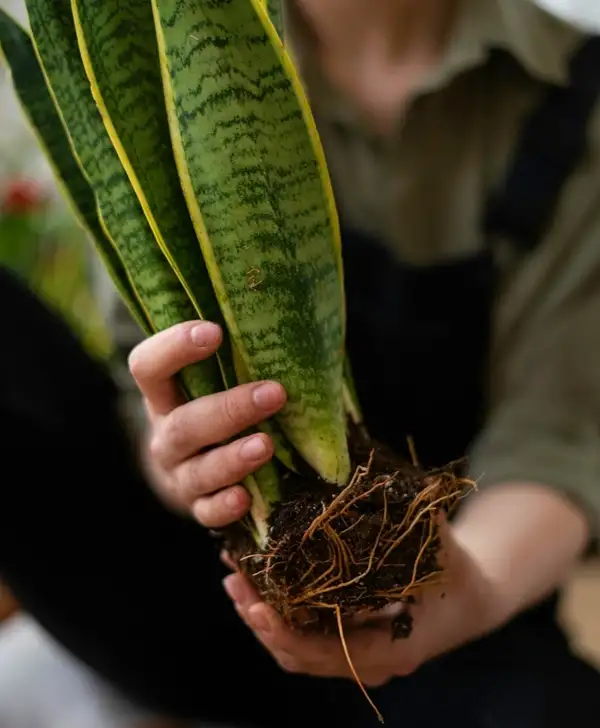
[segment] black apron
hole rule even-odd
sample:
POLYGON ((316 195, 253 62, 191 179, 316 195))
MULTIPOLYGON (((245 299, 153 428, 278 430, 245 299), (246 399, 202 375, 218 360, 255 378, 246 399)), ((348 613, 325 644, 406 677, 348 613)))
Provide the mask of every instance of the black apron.
POLYGON ((400 264, 380 243, 342 225, 342 234, 348 310, 348 348, 360 401, 370 433, 402 453, 406 451, 407 436, 412 436, 422 464, 437 467, 464 456, 484 422, 491 321, 497 278, 492 247, 495 237, 509 238, 518 254, 527 255, 539 245, 552 220, 564 184, 586 151, 588 122, 600 93, 600 38, 591 38, 573 57, 568 88, 549 86, 543 101, 525 124, 504 184, 493 193, 482 222, 482 234, 489 243, 482 252, 453 262, 424 267, 400 264))
MULTIPOLYGON (((548 86, 543 101, 525 122, 507 177, 491 197, 482 222, 482 234, 488 242, 481 253, 452 262, 422 268, 399 263, 378 241, 342 226, 348 310, 348 347, 356 386, 370 434, 407 456, 407 437, 412 436, 421 465, 438 467, 463 458, 484 423, 492 318, 498 276, 494 261, 493 241, 501 237, 511 241, 517 253, 524 256, 534 251, 550 226, 565 182, 587 151, 588 123, 600 94, 600 37, 587 40, 572 58, 568 87, 548 86)), ((569 649, 556 621, 557 594, 549 599, 515 619, 507 629, 428 665, 415 676, 395 682, 375 694, 393 726, 428 727, 450 720, 452 726, 487 728, 562 728, 572 721, 560 700, 552 707, 538 677, 547 651, 547 665, 553 664, 553 655, 569 649), (520 654, 533 633, 540 639, 530 646, 536 657, 528 672, 526 657, 519 662, 527 676, 508 685, 506 678, 510 662, 511 655, 520 654), (488 670, 494 659, 498 665, 498 684, 494 685, 488 670), (482 684, 476 685, 478 661, 484 666, 482 684)), ((576 661, 555 668, 567 691, 580 690, 588 697, 600 688, 597 674, 576 661)), ((583 697, 579 715, 590 713, 590 704, 583 697)), ((593 708, 600 709, 600 695, 593 708)))

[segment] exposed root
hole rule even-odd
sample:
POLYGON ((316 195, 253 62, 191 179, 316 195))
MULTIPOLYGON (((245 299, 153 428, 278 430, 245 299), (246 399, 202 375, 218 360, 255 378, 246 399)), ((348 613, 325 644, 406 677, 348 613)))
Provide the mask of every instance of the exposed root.
POLYGON ((355 681, 366 699, 373 709, 380 723, 384 724, 384 720, 383 716, 371 698, 368 693, 354 666, 347 644, 344 633, 342 614, 339 606, 335 608, 336 619, 342 646, 348 665, 355 681))
MULTIPOLYGON (((416 453, 411 448, 414 465, 399 462, 373 448, 357 467, 350 482, 343 490, 335 492, 321 484, 289 481, 289 500, 279 505, 273 516, 267 553, 257 553, 237 542, 236 556, 241 568, 249 575, 265 600, 276 608, 288 624, 304 630, 326 632, 339 631, 339 621, 367 611, 377 611, 393 603, 411 603, 419 591, 441 581, 444 575, 438 560, 441 545, 439 535, 440 514, 450 512, 465 491, 472 489, 473 483, 450 470, 424 473, 416 464, 416 453)), ((409 614, 402 613, 393 631, 394 636, 409 636, 411 623, 409 614)))

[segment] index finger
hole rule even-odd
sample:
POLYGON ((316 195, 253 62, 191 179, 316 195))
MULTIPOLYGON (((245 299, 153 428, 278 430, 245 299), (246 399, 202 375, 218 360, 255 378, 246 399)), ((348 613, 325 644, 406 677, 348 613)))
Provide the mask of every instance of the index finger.
POLYGON ((133 349, 129 357, 129 369, 139 388, 146 399, 151 414, 166 415, 182 403, 184 399, 173 378, 186 366, 205 359, 214 354, 222 341, 222 331, 218 325, 205 321, 188 321, 171 327, 148 338, 133 349))

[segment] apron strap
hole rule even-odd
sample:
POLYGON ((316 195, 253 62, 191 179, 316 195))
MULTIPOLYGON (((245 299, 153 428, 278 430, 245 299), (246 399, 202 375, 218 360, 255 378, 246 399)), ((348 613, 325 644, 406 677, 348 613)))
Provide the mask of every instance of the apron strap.
POLYGON ((503 184, 491 197, 484 219, 484 231, 488 237, 500 236, 508 238, 523 252, 532 251, 542 239, 552 221, 564 185, 586 152, 588 143, 587 126, 600 95, 600 37, 589 37, 572 57, 569 67, 569 81, 567 86, 549 85, 541 103, 526 121, 513 160, 503 184))

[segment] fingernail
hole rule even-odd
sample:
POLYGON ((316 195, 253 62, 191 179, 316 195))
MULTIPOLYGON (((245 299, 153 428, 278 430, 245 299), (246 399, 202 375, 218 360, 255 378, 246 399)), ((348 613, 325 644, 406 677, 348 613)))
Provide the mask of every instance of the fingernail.
POLYGON ((250 610, 248 617, 248 622, 251 627, 254 631, 262 633, 264 635, 268 634, 271 630, 271 626, 269 621, 267 617, 258 610, 250 610))
POLYGON ((262 437, 254 437, 245 441, 240 448, 240 455, 245 459, 251 461, 259 460, 267 455, 267 446, 262 437))
POLYGON ((217 325, 210 322, 205 322, 192 328, 190 334, 191 339, 194 344, 199 347, 206 347, 214 343, 220 333, 220 329, 217 325))
POLYGON ((271 410, 279 406, 282 400, 281 391, 281 387, 273 383, 264 383, 253 390, 253 401, 258 407, 264 410, 271 410))

